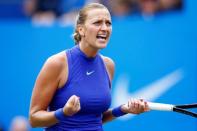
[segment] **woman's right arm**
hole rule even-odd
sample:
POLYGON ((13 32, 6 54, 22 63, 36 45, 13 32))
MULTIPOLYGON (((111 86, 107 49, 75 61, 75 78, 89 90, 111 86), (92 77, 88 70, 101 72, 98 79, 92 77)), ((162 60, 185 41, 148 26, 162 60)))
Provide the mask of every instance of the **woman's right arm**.
POLYGON ((63 62, 62 61, 63 57, 56 56, 52 56, 46 61, 38 76, 36 81, 35 84, 32 95, 30 107, 29 116, 30 123, 32 127, 47 127, 55 124, 59 121, 55 118, 54 111, 51 112, 47 111, 48 106, 53 97, 54 94, 59 85, 61 79, 61 75, 62 71, 65 67, 65 63, 63 62))

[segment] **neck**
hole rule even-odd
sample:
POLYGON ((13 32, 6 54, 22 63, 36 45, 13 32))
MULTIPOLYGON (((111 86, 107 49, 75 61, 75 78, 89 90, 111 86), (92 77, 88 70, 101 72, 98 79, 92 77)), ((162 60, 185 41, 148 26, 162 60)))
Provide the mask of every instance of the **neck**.
POLYGON ((79 47, 82 52, 85 53, 86 56, 89 57, 95 57, 97 55, 98 51, 99 50, 92 47, 89 45, 87 45, 81 42, 79 42, 79 47))

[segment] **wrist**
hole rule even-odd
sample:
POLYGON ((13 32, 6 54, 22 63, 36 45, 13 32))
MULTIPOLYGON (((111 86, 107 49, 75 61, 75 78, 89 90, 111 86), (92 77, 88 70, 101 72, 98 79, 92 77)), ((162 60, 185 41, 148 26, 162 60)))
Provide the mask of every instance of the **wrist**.
POLYGON ((123 108, 122 110, 122 105, 117 107, 113 109, 112 110, 112 115, 115 117, 119 117, 124 115, 127 114, 124 110, 123 108))
POLYGON ((66 116, 63 111, 63 108, 61 108, 57 109, 54 113, 55 117, 58 121, 60 121, 64 120, 66 116))
POLYGON ((122 112, 127 113, 128 113, 128 110, 125 104, 124 104, 120 106, 122 112))

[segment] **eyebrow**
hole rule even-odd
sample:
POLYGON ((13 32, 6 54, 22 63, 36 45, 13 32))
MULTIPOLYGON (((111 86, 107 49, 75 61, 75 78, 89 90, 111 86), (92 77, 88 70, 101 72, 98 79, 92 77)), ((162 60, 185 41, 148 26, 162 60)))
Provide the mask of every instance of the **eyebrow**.
MULTIPOLYGON (((103 21, 103 19, 97 18, 94 19, 90 21, 94 22, 99 21, 103 21)), ((106 19, 104 20, 111 23, 111 19, 106 19)))

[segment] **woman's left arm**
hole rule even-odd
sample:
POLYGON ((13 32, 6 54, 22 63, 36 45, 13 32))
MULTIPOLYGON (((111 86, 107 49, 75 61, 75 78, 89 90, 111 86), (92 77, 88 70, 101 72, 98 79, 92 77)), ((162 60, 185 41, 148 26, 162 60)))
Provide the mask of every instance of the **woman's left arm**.
MULTIPOLYGON (((129 99, 127 103, 122 105, 118 107, 113 109, 109 109, 105 112, 103 114, 102 123, 104 123, 110 121, 111 121, 116 118, 123 115, 128 114, 126 113, 139 114, 145 112, 149 110, 147 103, 147 102, 141 99, 129 99)), ((102 57, 105 63, 105 65, 107 69, 108 74, 110 78, 110 82, 112 82, 112 81, 114 74, 115 65, 112 59, 111 59, 107 57, 103 56, 102 57)))

